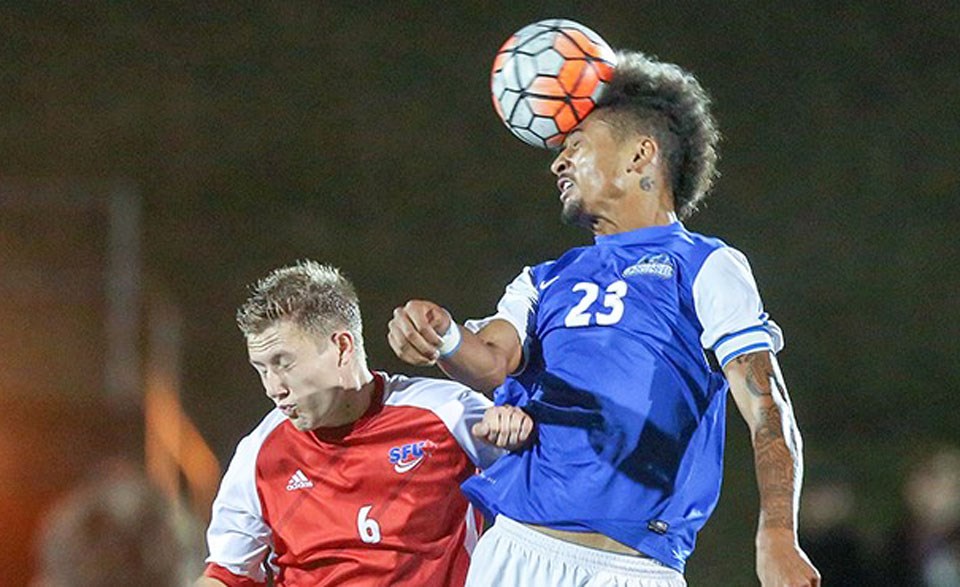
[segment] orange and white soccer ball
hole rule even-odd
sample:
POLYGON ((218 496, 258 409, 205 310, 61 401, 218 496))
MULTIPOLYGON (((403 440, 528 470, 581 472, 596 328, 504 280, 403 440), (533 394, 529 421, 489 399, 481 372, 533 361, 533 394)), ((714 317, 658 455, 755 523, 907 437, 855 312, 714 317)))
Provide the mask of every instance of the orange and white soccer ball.
POLYGON ((555 148, 560 146, 565 136, 589 114, 605 84, 611 79, 616 61, 616 54, 599 35, 584 25, 565 19, 550 19, 527 25, 509 38, 497 52, 492 69, 491 84, 494 107, 508 129, 527 144, 543 148, 555 148))

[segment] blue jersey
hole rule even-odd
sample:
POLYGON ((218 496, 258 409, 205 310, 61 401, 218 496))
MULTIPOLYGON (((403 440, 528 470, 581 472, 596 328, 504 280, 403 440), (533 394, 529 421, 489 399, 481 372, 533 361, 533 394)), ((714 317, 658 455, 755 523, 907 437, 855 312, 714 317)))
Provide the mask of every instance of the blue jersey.
POLYGON ((489 516, 501 514, 515 520, 564 530, 600 532, 682 572, 698 533, 717 503, 722 475, 726 382, 719 368, 740 354, 762 350, 778 351, 782 345, 779 330, 766 316, 745 257, 719 240, 689 232, 679 223, 596 237, 595 246, 572 249, 556 260, 528 268, 508 286, 495 316, 466 324, 474 330, 497 318, 513 323, 524 346, 524 367, 496 390, 496 402, 522 406, 537 421, 537 440, 529 449, 507 454, 490 468, 462 484, 465 492, 489 516))

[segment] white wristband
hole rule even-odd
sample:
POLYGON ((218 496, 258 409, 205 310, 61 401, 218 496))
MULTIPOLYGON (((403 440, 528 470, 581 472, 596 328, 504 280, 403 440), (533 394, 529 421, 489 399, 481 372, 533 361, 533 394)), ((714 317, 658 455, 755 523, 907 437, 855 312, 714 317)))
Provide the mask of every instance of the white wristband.
POLYGON ((462 340, 461 332, 459 327, 451 317, 450 325, 446 332, 441 336, 441 343, 438 349, 440 358, 446 358, 452 355, 458 350, 462 340))

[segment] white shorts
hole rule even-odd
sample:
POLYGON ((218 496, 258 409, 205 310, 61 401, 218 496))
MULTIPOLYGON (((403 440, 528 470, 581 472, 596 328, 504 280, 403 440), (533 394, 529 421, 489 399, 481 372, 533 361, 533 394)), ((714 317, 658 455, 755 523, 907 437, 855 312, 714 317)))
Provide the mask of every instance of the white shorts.
POLYGON ((465 587, 685 587, 686 583, 682 574, 650 558, 613 553, 569 543, 534 530, 503 516, 497 516, 494 525, 482 535, 472 555, 465 587))

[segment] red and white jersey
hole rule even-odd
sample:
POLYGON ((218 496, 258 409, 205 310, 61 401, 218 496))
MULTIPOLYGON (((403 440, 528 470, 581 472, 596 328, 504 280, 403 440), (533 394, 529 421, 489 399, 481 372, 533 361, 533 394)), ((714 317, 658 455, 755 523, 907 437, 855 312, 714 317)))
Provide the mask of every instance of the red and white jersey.
POLYGON ((261 564, 269 552, 277 586, 403 586, 420 587, 462 585, 478 531, 477 518, 458 486, 479 467, 485 468, 499 456, 500 450, 474 439, 470 431, 491 403, 481 395, 454 381, 375 374, 377 390, 370 408, 356 423, 338 428, 299 432, 280 411, 274 410, 239 444, 218 491, 207 536, 209 549, 205 574, 232 586, 263 585, 266 579, 261 564))

